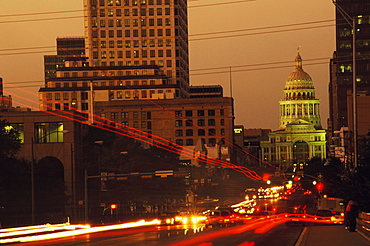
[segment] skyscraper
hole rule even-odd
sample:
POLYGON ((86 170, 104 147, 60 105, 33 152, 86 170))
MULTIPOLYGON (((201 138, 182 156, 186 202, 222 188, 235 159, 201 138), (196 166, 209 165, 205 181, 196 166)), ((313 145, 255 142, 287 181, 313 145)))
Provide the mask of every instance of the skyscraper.
MULTIPOLYGON (((176 98, 184 98, 188 97, 189 86, 188 45, 187 0, 84 0, 84 6, 86 14, 85 29, 86 53, 89 58, 90 66, 98 67, 113 66, 138 66, 155 65, 159 67, 159 73, 168 77, 160 82, 171 87, 176 87, 176 98)), ((144 69, 137 68, 137 73, 142 73, 144 69)))
POLYGON ((353 19, 355 19, 356 33, 356 74, 357 92, 366 94, 370 92, 370 4, 369 0, 336 0, 336 50, 331 61, 331 72, 329 88, 330 115, 329 130, 338 131, 342 127, 348 127, 348 110, 347 95, 351 95, 353 86, 352 38, 353 29, 352 31, 353 19), (349 14, 349 18, 344 17, 345 14, 349 14))
MULTIPOLYGON (((89 121, 99 120, 103 122, 107 119, 122 124, 120 127, 129 126, 161 137, 183 146, 193 146, 201 139, 211 147, 221 146, 227 149, 233 144, 233 132, 234 114, 232 98, 224 98, 222 86, 189 86, 187 0, 84 0, 85 20, 85 41, 86 57, 66 57, 64 66, 57 69, 55 77, 48 78, 44 87, 39 90, 40 110, 63 110, 76 109, 100 116, 89 121)), ((221 158, 230 160, 230 154, 226 155, 221 158)), ((220 158, 219 152, 214 153, 220 158)))

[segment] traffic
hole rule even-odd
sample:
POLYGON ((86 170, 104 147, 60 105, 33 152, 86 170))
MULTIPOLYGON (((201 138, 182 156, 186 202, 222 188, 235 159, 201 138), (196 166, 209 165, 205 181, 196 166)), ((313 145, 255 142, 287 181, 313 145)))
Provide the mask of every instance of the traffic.
POLYGON ((159 233, 163 239, 164 232, 171 236, 172 240, 179 239, 187 241, 178 235, 187 236, 191 230, 192 234, 199 234, 210 233, 217 228, 234 228, 238 231, 245 231, 253 230, 256 232, 265 233, 276 227, 284 225, 289 231, 291 227, 300 228, 315 224, 344 224, 344 204, 342 199, 323 196, 317 197, 312 191, 304 189, 300 183, 291 185, 251 188, 245 189, 245 200, 239 202, 228 206, 219 206, 211 207, 202 211, 193 212, 187 211, 170 211, 161 213, 157 218, 147 218, 142 220, 122 223, 115 223, 104 225, 73 225, 69 223, 54 225, 42 225, 33 227, 0 229, 0 243, 16 243, 40 241, 46 241, 50 244, 54 244, 52 240, 64 238, 64 240, 69 241, 71 236, 76 240, 85 240, 78 236, 97 234, 108 231, 116 231, 117 235, 121 235, 122 230, 127 230, 126 233, 130 235, 130 230, 136 229, 144 233, 159 233))

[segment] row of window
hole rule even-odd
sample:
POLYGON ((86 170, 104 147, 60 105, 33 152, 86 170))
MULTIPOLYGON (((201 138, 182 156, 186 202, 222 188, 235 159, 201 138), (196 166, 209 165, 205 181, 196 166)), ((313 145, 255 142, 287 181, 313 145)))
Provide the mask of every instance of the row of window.
MULTIPOLYGON (((216 129, 211 128, 207 130, 205 129, 198 129, 197 131, 197 135, 200 136, 207 136, 205 135, 211 136, 215 136, 216 134, 216 129)), ((194 134, 194 133, 193 129, 188 129, 186 130, 185 131, 185 136, 193 136, 194 134)), ((183 136, 184 132, 183 130, 176 130, 175 132, 175 136, 178 137, 179 137, 183 136)), ((220 129, 220 135, 225 135, 225 129, 220 129)))
MULTIPOLYGON (((207 116, 216 116, 216 110, 212 109, 208 109, 210 110, 197 110, 196 112, 196 116, 206 116, 205 114, 207 111, 207 116)), ((193 116, 193 110, 186 110, 184 111, 180 110, 176 110, 178 111, 175 111, 175 116, 180 117, 184 116, 188 117, 193 116)), ((224 109, 220 109, 219 112, 219 114, 220 116, 224 116, 224 109)))
MULTIPOLYGON (((116 80, 112 80, 110 81, 93 82, 93 86, 95 87, 118 86, 128 86, 135 85, 133 86, 143 85, 156 85, 156 80, 149 80, 149 84, 147 80, 139 80, 129 81, 131 80, 124 81, 116 80)), ((71 82, 63 82, 65 83, 56 82, 55 84, 54 82, 55 88, 61 88, 63 84, 64 89, 65 88, 69 88, 70 86, 75 87, 81 87, 81 86, 86 88, 90 86, 90 82, 81 82, 83 83, 72 82, 72 84, 69 83, 71 82)), ((69 77, 69 73, 67 76, 66 73, 64 77, 69 77)), ((52 84, 50 82, 49 86, 51 87, 52 84)), ((74 76, 72 77, 78 77, 76 76, 78 75, 74 76)), ((109 76, 113 76, 115 75, 111 75, 109 76)))
MULTIPOLYGON (((85 77, 89 77, 94 76, 92 77, 107 76, 129 76, 136 75, 134 76, 147 75, 159 75, 159 71, 157 70, 151 71, 150 69, 149 71, 145 69, 142 69, 138 70, 124 70, 126 71, 120 70, 116 71, 112 70, 104 71, 100 71, 86 72, 88 71, 81 72, 63 72, 62 76, 59 77, 78 77, 80 76, 85 77)), ((76 87, 73 85, 77 85, 78 82, 72 82, 72 87, 76 87)), ((70 82, 65 82, 66 86, 64 87, 68 87, 69 83, 70 82)), ((87 86, 88 86, 88 82, 81 82, 83 83, 87 86)), ((109 83, 113 83, 115 82, 113 81, 109 81, 109 83)), ((113 86, 113 84, 112 85, 109 86, 113 86)))
MULTIPOLYGON (((92 38, 121 38, 124 36, 125 38, 132 37, 139 37, 139 32, 140 31, 136 29, 134 30, 108 30, 108 34, 106 30, 100 30, 100 32, 97 31, 99 30, 92 30, 92 38)), ((156 34, 159 37, 165 36, 170 37, 172 33, 170 29, 157 29, 157 33, 156 33, 156 29, 149 29, 149 33, 148 36, 151 37, 156 37, 156 34)), ((140 37, 147 37, 146 29, 142 29, 141 31, 141 35, 140 37)), ((171 46, 171 40, 166 41, 166 45, 167 47, 171 46)), ((160 46, 158 45, 158 47, 162 47, 160 46)))
MULTIPOLYGON (((110 40, 107 44, 107 41, 103 40, 104 41, 100 41, 100 48, 123 48, 123 45, 126 49, 127 48, 149 47, 155 47, 156 45, 156 40, 154 39, 150 39, 148 40, 145 39, 141 40, 124 40, 123 44, 123 40, 110 40)), ((162 56, 166 55, 166 57, 172 57, 172 50, 168 49, 166 50, 157 50, 159 56, 164 57, 162 56)), ((157 41, 158 47, 163 47, 164 41, 163 39, 158 39, 157 41)), ((99 44, 97 40, 92 42, 93 48, 99 48, 99 44)), ((171 39, 167 39, 169 40, 165 40, 165 42, 169 42, 169 45, 166 44, 166 46, 171 46, 171 39)))
MULTIPOLYGON (((263 153, 269 153, 271 152, 272 154, 276 153, 276 148, 279 148, 280 152, 289 152, 288 146, 279 146, 281 147, 271 148, 265 147, 263 151, 265 152, 263 153)), ((314 150, 316 151, 320 151, 322 150, 322 146, 320 145, 316 145, 318 146, 314 146, 314 150)))
POLYGON ((99 6, 131 6, 146 5, 146 4, 150 5, 154 5, 155 4, 160 5, 164 4, 166 5, 170 5, 170 0, 91 0, 90 5, 93 6, 97 6, 99 3, 99 6))
MULTIPOLYGON (((185 146, 194 146, 194 140, 192 139, 185 139, 185 142, 184 141, 183 139, 176 139, 175 142, 177 145, 184 146, 184 142, 185 144, 185 146)), ((215 146, 217 142, 217 139, 215 138, 209 138, 208 141, 208 145, 211 146, 215 146)), ((223 138, 219 143, 221 144, 225 144, 225 140, 223 138)))
MULTIPOLYGON (((172 94, 176 92, 172 89, 168 89, 164 90, 136 90, 114 91, 109 91, 109 99, 121 99, 142 98, 153 98, 154 94, 158 95, 159 94, 172 94)), ((77 92, 65 92, 61 93, 57 92, 56 93, 46 93, 45 97, 47 101, 56 100, 56 101, 63 100, 78 100, 77 92), (53 94, 54 94, 54 98, 53 99, 53 94)), ((80 92, 80 100, 89 100, 88 96, 88 92, 80 92)))
MULTIPOLYGON (((161 26, 171 26, 171 19, 169 18, 163 18, 165 19, 160 18, 156 19, 151 18, 149 19, 112 19, 104 20, 106 19, 97 20, 95 19, 91 20, 91 26, 92 28, 103 27, 137 27, 154 26, 158 27, 161 26)), ((157 30, 162 30, 161 32, 163 33, 163 29, 159 29, 157 30)), ((163 34, 162 35, 159 36, 163 36, 163 34)), ((148 29, 151 30, 153 29, 148 29)))
MULTIPOLYGON (((117 53, 114 51, 101 51, 100 54, 100 58, 102 59, 111 58, 109 59, 122 58, 147 58, 148 54, 146 50, 143 50, 140 57, 140 53, 137 49, 133 51, 126 51, 125 53, 125 57, 123 51, 117 51, 117 53)), ((159 65, 157 66, 163 67, 165 63, 167 67, 172 67, 173 63, 172 64, 172 60, 159 60, 158 59, 157 64, 155 64, 156 60, 153 60, 154 64, 152 64, 152 61, 150 61, 151 65, 159 65)), ((93 51, 93 59, 99 59, 99 54, 97 51, 93 51)), ((151 58, 155 58, 155 50, 151 50, 150 52, 150 56, 151 58)))
MULTIPOLYGON (((196 123, 192 122, 194 121, 189 119, 188 120, 184 120, 185 122, 185 126, 186 126, 190 127, 195 125, 200 126, 206 126, 206 120, 202 119, 198 119, 196 123)), ((208 119, 208 126, 216 126, 216 120, 214 119, 208 119)), ((175 123, 175 127, 182 127, 183 125, 183 120, 176 120, 175 123)), ((220 119, 220 125, 223 126, 225 125, 225 121, 224 119, 220 119)))

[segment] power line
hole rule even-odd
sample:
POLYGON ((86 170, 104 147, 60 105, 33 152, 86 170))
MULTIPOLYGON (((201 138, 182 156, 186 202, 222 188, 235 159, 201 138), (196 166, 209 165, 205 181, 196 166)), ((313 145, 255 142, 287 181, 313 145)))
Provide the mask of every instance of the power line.
POLYGON ((83 12, 83 10, 66 10, 62 11, 46 12, 30 13, 15 14, 7 15, 0 15, 0 18, 5 17, 15 17, 24 16, 35 15, 52 14, 70 13, 75 12, 83 12))
MULTIPOLYGON (((319 23, 331 21, 332 20, 325 20, 321 21, 309 22, 293 24, 276 26, 266 27, 257 28, 243 29, 238 30, 222 31, 211 33, 197 34, 189 35, 189 37, 194 36, 200 36, 217 34, 222 33, 228 33, 237 32, 248 31, 261 30, 275 28, 287 27, 300 25, 307 25, 315 23, 319 23)), ((333 25, 323 25, 321 26, 307 27, 303 28, 301 27, 298 29, 280 30, 264 32, 256 33, 252 33, 238 34, 225 36, 215 37, 206 37, 195 39, 189 39, 189 42, 194 41, 207 40, 211 39, 226 38, 231 37, 244 36, 262 34, 266 34, 280 32, 291 31, 315 28, 328 27, 333 25)), ((6 51, 19 50, 31 49, 56 48, 56 46, 43 46, 41 47, 30 47, 20 48, 4 49, 0 49, 0 52, 6 51)), ((5 53, 0 55, 11 55, 15 54, 17 55, 22 54, 24 53, 5 53)), ((30 52, 33 53, 41 53, 44 51, 39 51, 41 52, 30 52)), ((28 52, 24 52, 25 55, 28 52)))

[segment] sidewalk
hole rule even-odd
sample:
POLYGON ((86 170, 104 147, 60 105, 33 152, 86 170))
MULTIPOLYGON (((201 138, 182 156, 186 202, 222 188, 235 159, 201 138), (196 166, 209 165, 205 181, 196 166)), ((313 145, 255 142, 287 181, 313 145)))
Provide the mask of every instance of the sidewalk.
POLYGON ((347 230, 345 230, 343 225, 324 225, 320 226, 312 226, 304 228, 300 237, 295 245, 296 246, 357 246, 370 246, 370 242, 369 238, 366 238, 358 232, 350 232, 347 230))

